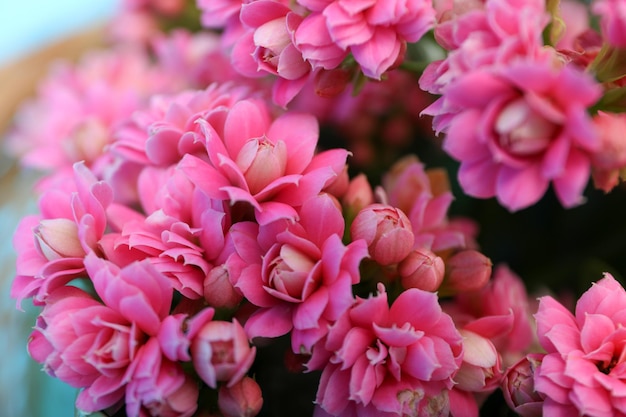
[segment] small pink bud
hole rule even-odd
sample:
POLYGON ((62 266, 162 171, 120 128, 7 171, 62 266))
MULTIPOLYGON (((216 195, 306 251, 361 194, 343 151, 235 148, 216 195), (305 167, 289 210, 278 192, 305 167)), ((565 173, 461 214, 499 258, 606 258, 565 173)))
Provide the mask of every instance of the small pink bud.
POLYGON ((221 387, 218 394, 218 407, 225 417, 254 417, 259 413, 263 404, 263 399, 261 389, 254 379, 246 376, 231 387, 225 386, 221 387))
POLYGON ((367 206, 374 203, 374 194, 371 186, 367 178, 364 174, 359 174, 350 181, 347 191, 343 197, 342 200, 343 205, 349 208, 353 213, 357 213, 367 206))
POLYGON ((71 220, 62 218, 56 219, 47 219, 41 220, 39 224, 34 230, 36 244, 45 258, 51 261, 60 258, 83 257, 86 255, 78 237, 78 228, 75 222, 71 220))
POLYGON ((192 339, 191 346, 191 352, 195 370, 205 383, 212 388, 216 388, 218 381, 227 382, 229 386, 235 383, 244 376, 254 361, 256 349, 250 345, 245 332, 241 325, 236 320, 232 322, 222 321, 207 321, 196 334, 189 334, 192 339))
POLYGON ((492 263, 490 259, 481 253, 475 250, 464 250, 455 254, 446 261, 446 275, 441 287, 441 290, 446 294, 453 294, 461 292, 477 290, 486 285, 490 278, 492 270, 492 263))
POLYGON ((432 252, 427 250, 419 251, 414 249, 398 266, 398 271, 401 277, 402 286, 406 289, 415 288, 433 292, 437 290, 443 281, 445 272, 445 267, 443 259, 432 252))
POLYGON ((211 269, 211 270, 204 280, 204 298, 210 306, 217 308, 234 308, 240 303, 243 297, 234 287, 230 281, 228 270, 225 265, 220 265, 211 269))
POLYGON ((492 342, 488 339, 476 333, 465 330, 458 330, 463 338, 463 361, 454 379, 459 389, 472 392, 478 392, 490 388, 499 381, 502 373, 500 366, 500 357, 498 352, 492 342))
POLYGON ((378 204, 372 204, 359 212, 351 226, 351 234, 353 240, 363 239, 367 242, 370 255, 372 259, 382 265, 391 265, 401 261, 411 252, 414 242, 414 236, 410 220, 401 210, 388 205, 378 204))
POLYGON ((316 73, 315 80, 315 91, 317 95, 327 98, 331 98, 336 96, 343 92, 352 79, 352 75, 350 71, 343 69, 335 69, 331 70, 323 70, 316 73))
POLYGON ((508 369, 502 381, 502 388, 503 394, 508 406, 518 414, 523 417, 540 417, 542 414, 543 398, 539 393, 535 391, 534 380, 534 375, 535 371, 540 364, 543 358, 544 354, 529 354, 508 369))
POLYGON ((245 143, 238 154, 236 162, 243 172, 249 187, 251 193, 255 194, 259 192, 273 181, 284 175, 286 169, 287 159, 287 150, 286 145, 283 141, 279 141, 275 144, 270 142, 267 138, 252 139, 245 143))

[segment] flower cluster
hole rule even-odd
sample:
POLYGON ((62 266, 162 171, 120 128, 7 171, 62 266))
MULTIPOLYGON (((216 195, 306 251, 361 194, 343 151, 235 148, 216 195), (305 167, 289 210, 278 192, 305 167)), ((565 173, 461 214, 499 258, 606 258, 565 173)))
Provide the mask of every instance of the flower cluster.
POLYGON ((594 1, 591 7, 565 1, 281 0, 127 1, 112 26, 115 46, 59 68, 42 83, 38 96, 20 109, 5 148, 25 166, 46 171, 37 188, 38 213, 24 217, 12 237, 18 260, 11 293, 19 305, 27 299, 40 309, 27 349, 48 374, 80 390, 75 405, 81 412, 133 417, 254 416, 266 411, 272 398, 257 371, 262 361, 290 373, 316 376, 308 410, 318 417, 416 416, 477 417, 488 397, 499 389, 509 407, 521 415, 625 415, 623 377, 626 290, 609 274, 579 299, 574 315, 550 296, 541 297, 535 315, 523 280, 504 263, 495 262, 480 248, 479 225, 469 217, 454 215, 454 187, 445 168, 432 166, 413 152, 430 148, 457 161, 460 190, 477 198, 494 198, 512 212, 537 204, 551 185, 565 208, 581 204, 588 181, 607 193, 617 186, 626 166, 624 103, 624 34, 623 1, 594 1), (420 113, 433 116, 432 128, 444 137, 440 143, 423 130, 420 113), (596 30, 587 23, 594 14, 601 24, 596 30))

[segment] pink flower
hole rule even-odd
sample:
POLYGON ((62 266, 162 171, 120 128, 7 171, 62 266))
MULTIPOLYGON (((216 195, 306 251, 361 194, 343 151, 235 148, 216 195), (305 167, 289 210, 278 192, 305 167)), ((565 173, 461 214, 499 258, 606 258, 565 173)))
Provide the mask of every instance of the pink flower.
MULTIPOLYGON (((300 4, 314 12, 321 13, 326 20, 326 26, 331 39, 340 48, 351 52, 364 74, 371 78, 378 79, 398 61, 402 60, 406 42, 416 42, 435 24, 435 12, 430 1, 422 1, 418 0, 405 2, 394 1, 388 2, 378 2, 371 0, 356 1, 342 0, 298 0, 300 4)), ((297 33, 297 44, 316 44, 315 38, 321 33, 323 37, 325 32, 316 30, 317 24, 297 33)))
POLYGON ((107 225, 106 210, 112 202, 112 191, 108 184, 102 181, 97 181, 92 172, 81 163, 74 165, 74 184, 66 184, 66 189, 51 189, 40 197, 39 204, 41 215, 26 216, 21 221, 13 237, 13 243, 17 252, 16 275, 11 288, 11 296, 17 299, 18 306, 23 299, 33 297, 36 304, 41 304, 53 290, 84 274, 84 257, 90 251, 100 252, 99 242, 104 235, 107 225))
POLYGON ((146 218, 140 215, 123 223, 121 235, 115 240, 115 248, 127 248, 149 261, 160 272, 169 278, 174 288, 188 299, 199 299, 204 293, 204 285, 213 267, 222 264, 228 256, 225 246, 225 235, 228 224, 227 216, 220 201, 211 200, 192 184, 183 173, 173 168, 165 170, 145 168, 139 178, 139 193, 146 212, 150 213, 146 218))
POLYGON ((235 285, 251 303, 260 308, 246 321, 245 328, 250 337, 278 337, 291 331, 292 348, 295 353, 310 352, 313 345, 327 333, 329 324, 333 323, 353 302, 352 285, 359 281, 359 263, 368 253, 363 240, 353 242, 346 246, 340 241, 344 231, 344 220, 335 200, 328 195, 322 194, 307 201, 299 211, 299 221, 295 223, 280 221, 262 227, 257 231, 253 225, 243 225, 234 239, 237 253, 245 267, 235 281, 235 285))
POLYGON ((209 309, 199 313, 188 322, 189 330, 186 336, 190 342, 190 350, 194 368, 202 380, 210 387, 216 389, 218 382, 225 382, 227 386, 231 387, 242 379, 253 363, 256 353, 256 348, 250 346, 247 336, 242 326, 235 320, 231 322, 223 321, 212 321, 213 310, 209 309))
POLYGON ((412 288, 416 288, 427 291, 437 291, 444 279, 445 269, 445 265, 443 259, 432 252, 428 250, 413 250, 398 266, 398 274, 400 275, 402 287, 406 289, 412 288))
POLYGON ((316 401, 325 412, 334 416, 386 416, 411 415, 418 416, 447 415, 449 408, 447 394, 454 384, 452 380, 461 363, 463 351, 461 338, 450 317, 441 311, 436 294, 416 289, 405 290, 389 308, 384 287, 380 284, 378 295, 365 299, 360 299, 331 327, 324 344, 315 348, 309 364, 310 369, 323 368, 316 401))
POLYGON ((71 176, 71 167, 75 162, 84 161, 100 178, 104 164, 109 164, 103 149, 114 140, 112 133, 117 124, 124 120, 144 104, 149 94, 168 91, 177 83, 162 70, 151 65, 147 56, 139 50, 118 49, 87 54, 76 66, 66 63, 57 66, 42 83, 37 97, 23 106, 18 112, 15 129, 8 138, 7 146, 11 154, 19 156, 22 165, 48 171, 56 171, 54 175, 71 176))
POLYGON ((542 417, 543 395, 535 391, 535 376, 536 370, 540 365, 544 355, 542 354, 529 354, 521 359, 510 367, 507 371, 502 382, 502 391, 507 405, 519 415, 523 417, 542 417))
POLYGON ((510 65, 520 60, 551 59, 552 49, 549 53, 543 42, 543 30, 550 20, 542 0, 487 0, 489 1, 453 2, 450 9, 445 12, 435 30, 435 37, 439 44, 450 51, 444 59, 430 63, 420 78, 420 87, 426 91, 443 96, 425 109, 422 113, 434 116, 433 124, 436 133, 447 131, 453 117, 464 108, 446 103, 446 90, 466 74, 476 70, 486 70, 503 65, 510 65))
POLYGON ((198 385, 190 375, 186 374, 179 363, 173 362, 164 357, 159 348, 159 344, 156 338, 151 338, 138 351, 132 366, 130 380, 126 387, 125 398, 126 406, 125 410, 128 417, 150 416, 173 417, 191 417, 198 407, 198 398, 199 392, 198 385))
POLYGON ((382 184, 387 202, 407 214, 411 224, 415 238, 415 248, 430 250, 435 252, 450 249, 458 249, 465 248, 471 241, 472 236, 467 236, 461 231, 456 229, 447 217, 449 207, 454 198, 451 192, 446 173, 441 170, 435 169, 426 170, 423 164, 414 156, 407 156, 397 161, 383 177, 382 184))
POLYGON ((462 110, 452 119, 443 146, 450 155, 461 162, 459 180, 464 191, 473 197, 486 198, 495 196, 502 205, 513 211, 532 205, 540 199, 551 182, 563 206, 570 207, 582 202, 582 192, 589 178, 591 154, 598 148, 597 135, 586 109, 600 97, 601 89, 588 75, 568 66, 556 68, 549 62, 519 62, 493 71, 475 71, 465 75, 447 88, 445 96, 448 105, 462 110))
POLYGON ((116 130, 116 139, 111 148, 112 153, 120 156, 126 160, 144 165, 152 165, 166 167, 178 163, 184 154, 207 154, 203 145, 202 128, 196 121, 200 119, 210 122, 215 129, 221 129, 222 115, 237 102, 249 94, 247 87, 236 87, 230 84, 211 84, 207 89, 196 91, 184 91, 172 96, 157 95, 153 96, 148 107, 137 112, 116 130))
POLYGON ((413 247, 414 237, 409 219, 402 211, 389 205, 377 204, 371 204, 360 211, 354 219, 351 226, 351 236, 353 240, 363 239, 367 244, 370 257, 380 265, 389 265, 401 262, 409 253, 413 247))
POLYGON ((458 327, 489 338, 503 357, 505 367, 515 362, 526 353, 533 342, 533 326, 530 321, 531 309, 528 295, 522 280, 505 265, 498 265, 495 269, 493 277, 488 284, 477 291, 467 291, 459 293, 452 301, 444 304, 444 311, 451 315, 458 327))
POLYGON ((592 155, 592 174, 595 187, 607 192, 614 188, 620 180, 621 176, 620 172, 626 165, 626 148, 618 133, 626 129, 626 115, 602 112, 598 112, 594 118, 594 124, 599 133, 599 147, 596 152, 592 155))
POLYGON ((574 315, 550 296, 540 298, 538 311, 535 316, 537 323, 537 334, 541 345, 547 353, 535 373, 535 389, 545 397, 543 405, 543 415, 560 415, 616 416, 625 414, 624 401, 626 390, 623 375, 625 364, 623 356, 623 348, 626 341, 626 319, 624 307, 626 303, 626 290, 609 274, 605 274, 604 278, 594 284, 578 299, 574 315))
POLYGON ((626 2, 622 0, 596 0, 592 2, 592 12, 600 17, 600 24, 603 36, 610 45, 620 48, 626 47, 626 2))
POLYGON ((259 413, 263 404, 263 399, 261 389, 254 379, 249 377, 245 377, 232 386, 221 386, 218 395, 218 406, 224 417, 254 417, 259 413))
POLYGON ((96 291, 105 304, 117 312, 130 322, 136 324, 138 328, 148 335, 157 336, 161 323, 169 314, 172 302, 173 294, 172 287, 167 279, 146 261, 133 263, 121 269, 110 262, 97 257, 94 253, 89 253, 85 259, 85 267, 90 277, 96 291))
POLYGON ((121 314, 113 309, 102 304, 83 291, 75 287, 70 286, 59 289, 52 293, 42 311, 28 345, 30 355, 38 362, 42 363, 46 372, 71 386, 84 389, 80 392, 75 404, 81 411, 92 412, 102 410, 114 405, 124 397, 125 385, 128 381, 128 368, 132 363, 143 340, 143 335, 134 321, 129 321, 121 314))
POLYGON ((223 125, 217 126, 209 122, 199 121, 208 154, 208 161, 189 155, 184 156, 179 166, 190 179, 195 184, 211 198, 227 201, 232 205, 239 202, 249 204, 254 208, 256 220, 263 225, 279 218, 295 218, 295 208, 309 198, 315 196, 343 172, 348 154, 346 150, 338 149, 315 154, 319 128, 314 116, 297 113, 286 113, 272 121, 264 104, 251 100, 241 100, 223 115, 223 125))

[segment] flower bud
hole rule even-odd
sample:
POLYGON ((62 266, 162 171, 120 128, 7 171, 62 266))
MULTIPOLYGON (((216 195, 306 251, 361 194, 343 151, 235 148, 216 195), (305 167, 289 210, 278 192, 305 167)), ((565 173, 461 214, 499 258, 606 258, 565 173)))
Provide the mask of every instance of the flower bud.
POLYGON ((414 236, 410 221, 401 210, 391 206, 380 204, 372 204, 359 212, 351 226, 351 234, 353 240, 364 239, 368 245, 369 253, 373 260, 382 265, 391 265, 401 261, 411 252, 414 242, 414 236))
POLYGON ((534 389, 534 374, 536 369, 543 359, 543 354, 529 354, 508 369, 502 381, 502 391, 507 405, 519 415, 523 417, 540 417, 542 413, 543 397, 534 389))
POLYGON ((343 205, 347 207, 352 213, 357 213, 367 206, 374 203, 374 194, 367 178, 364 174, 359 174, 350 181, 347 191, 343 197, 342 200, 343 205))
POLYGON ((287 149, 284 141, 279 141, 275 144, 270 142, 267 138, 257 138, 250 140, 243 145, 237 157, 236 162, 243 172, 249 187, 251 193, 256 194, 273 181, 284 175, 287 162, 287 149))
POLYGON ((475 250, 464 250, 455 254, 446 261, 446 275, 441 287, 444 293, 449 294, 455 294, 460 292, 477 290, 486 285, 490 278, 492 270, 492 263, 490 259, 481 253, 475 250))
POLYGON ((211 269, 211 270, 204 280, 204 298, 210 306, 217 308, 234 308, 240 303, 243 297, 234 287, 230 281, 228 269, 225 265, 220 265, 211 269))
POLYGON ((398 273, 400 274, 402 286, 406 289, 415 288, 433 292, 437 290, 444 279, 445 267, 443 259, 432 252, 428 250, 419 251, 414 249, 398 266, 398 273))
POLYGON ((225 417, 254 417, 259 413, 263 404, 262 392, 256 381, 251 378, 246 376, 238 382, 230 387, 226 386, 222 386, 218 393, 218 407, 225 417))
POLYGON ((47 219, 41 220, 39 224, 34 230, 36 244, 44 257, 50 261, 62 258, 83 257, 86 255, 78 237, 78 228, 75 222, 71 220, 62 218, 56 219, 47 219))
POLYGON ((466 330, 459 330, 463 338, 463 361, 454 379, 457 384, 456 387, 465 391, 476 392, 491 390, 500 379, 502 372, 500 366, 500 356, 492 342, 488 339, 476 333, 466 330))
POLYGON ((197 333, 189 334, 192 339, 191 350, 194 367, 200 378, 212 388, 216 388, 218 380, 232 385, 242 378, 249 369, 255 357, 256 349, 250 345, 245 332, 241 325, 236 320, 232 322, 222 321, 209 321, 204 324, 197 333))

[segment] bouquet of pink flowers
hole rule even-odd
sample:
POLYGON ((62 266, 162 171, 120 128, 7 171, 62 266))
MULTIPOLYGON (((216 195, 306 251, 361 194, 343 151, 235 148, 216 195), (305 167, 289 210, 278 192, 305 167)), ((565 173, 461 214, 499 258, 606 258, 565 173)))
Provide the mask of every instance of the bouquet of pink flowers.
POLYGON ((79 390, 75 406, 82 414, 137 417, 237 417, 299 415, 350 417, 521 415, 526 416, 626 416, 626 292, 611 261, 621 227, 605 206, 616 204, 626 163, 626 0, 563 1, 556 0, 126 0, 110 27, 110 47, 86 55, 78 64, 60 63, 41 83, 37 96, 19 109, 5 147, 23 166, 45 172, 36 186, 39 213, 23 217, 13 237, 17 260, 11 295, 19 304, 28 299, 40 310, 27 350, 48 374, 79 390), (587 241, 593 246, 595 263, 576 263, 587 241), (573 230, 603 230, 607 235, 568 233, 573 230), (579 208, 595 208, 593 221, 579 208))

